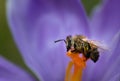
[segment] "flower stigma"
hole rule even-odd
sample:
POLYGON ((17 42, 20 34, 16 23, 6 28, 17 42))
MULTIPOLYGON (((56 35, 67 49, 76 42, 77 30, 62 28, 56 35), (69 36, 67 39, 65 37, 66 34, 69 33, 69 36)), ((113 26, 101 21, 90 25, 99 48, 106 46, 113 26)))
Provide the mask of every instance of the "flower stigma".
POLYGON ((79 53, 73 53, 70 51, 68 51, 67 54, 67 56, 71 58, 71 60, 68 65, 66 70, 65 81, 82 81, 82 73, 83 69, 87 66, 86 65, 87 58, 82 55, 81 54, 81 57, 79 53), (73 68, 73 73, 72 70, 72 66, 73 68))

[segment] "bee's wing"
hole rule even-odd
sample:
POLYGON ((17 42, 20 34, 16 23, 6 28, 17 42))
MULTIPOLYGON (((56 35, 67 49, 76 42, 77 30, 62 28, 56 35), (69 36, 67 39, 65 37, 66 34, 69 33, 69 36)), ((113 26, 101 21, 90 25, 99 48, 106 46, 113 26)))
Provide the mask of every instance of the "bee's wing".
POLYGON ((94 45, 100 49, 101 50, 105 50, 103 51, 108 50, 109 50, 109 49, 107 45, 101 42, 93 40, 89 40, 89 44, 90 43, 94 45))
POLYGON ((86 38, 85 38, 81 40, 86 41, 88 42, 92 45, 99 48, 101 50, 105 50, 103 51, 108 50, 109 50, 108 46, 105 44, 99 41, 91 40, 90 40, 86 38))

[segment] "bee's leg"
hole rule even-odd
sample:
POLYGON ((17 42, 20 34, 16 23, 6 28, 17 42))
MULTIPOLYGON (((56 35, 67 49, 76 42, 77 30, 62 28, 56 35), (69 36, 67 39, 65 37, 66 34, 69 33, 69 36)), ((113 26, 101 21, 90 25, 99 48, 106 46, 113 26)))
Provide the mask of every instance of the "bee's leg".
POLYGON ((75 49, 70 51, 73 53, 76 53, 77 51, 75 49))

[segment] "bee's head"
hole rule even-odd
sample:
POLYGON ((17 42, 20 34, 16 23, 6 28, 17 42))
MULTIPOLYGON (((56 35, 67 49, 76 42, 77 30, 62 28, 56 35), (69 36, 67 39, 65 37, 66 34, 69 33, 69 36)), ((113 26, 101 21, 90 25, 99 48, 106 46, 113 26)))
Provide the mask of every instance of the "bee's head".
POLYGON ((64 41, 66 45, 67 50, 68 52, 71 48, 71 44, 72 36, 70 35, 66 37, 66 41, 65 39, 60 39, 53 42, 57 43, 56 42, 64 41))
POLYGON ((72 45, 71 40, 72 42, 72 36, 70 35, 66 37, 66 47, 68 52, 70 50, 72 45))

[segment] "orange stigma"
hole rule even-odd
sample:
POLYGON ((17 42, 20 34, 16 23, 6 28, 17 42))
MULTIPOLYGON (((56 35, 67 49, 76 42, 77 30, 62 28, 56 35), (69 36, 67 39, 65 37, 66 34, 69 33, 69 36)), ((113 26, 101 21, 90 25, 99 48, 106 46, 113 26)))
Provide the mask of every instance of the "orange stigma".
POLYGON ((70 51, 67 52, 67 56, 71 58, 71 61, 69 62, 67 69, 66 69, 65 81, 82 81, 82 72, 84 68, 86 67, 86 61, 88 60, 83 55, 81 57, 79 53, 73 53, 70 51), (73 69, 72 69, 72 66, 73 66, 73 69), (73 71, 72 71, 73 70, 73 71))

